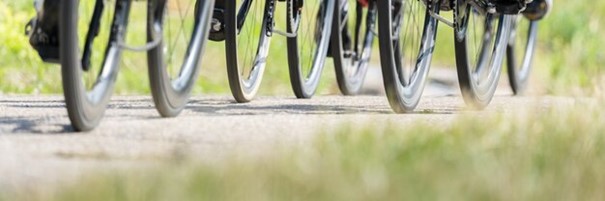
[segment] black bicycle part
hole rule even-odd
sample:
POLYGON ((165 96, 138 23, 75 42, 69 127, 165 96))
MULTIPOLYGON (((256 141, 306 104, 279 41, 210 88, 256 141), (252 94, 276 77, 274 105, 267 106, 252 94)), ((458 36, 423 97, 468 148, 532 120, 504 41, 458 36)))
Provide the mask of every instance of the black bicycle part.
POLYGON ((55 63, 60 63, 60 59, 59 48, 60 44, 59 31, 59 19, 60 5, 57 1, 49 0, 44 1, 35 1, 34 5, 36 8, 36 16, 28 22, 25 29, 26 35, 28 35, 30 44, 38 53, 40 57, 44 62, 55 63))
POLYGON ((84 71, 88 71, 90 68, 90 62, 92 50, 92 46, 94 39, 98 36, 99 32, 100 22, 102 13, 104 9, 104 1, 96 1, 92 17, 91 18, 89 25, 89 27, 85 42, 85 45, 83 49, 82 64, 81 64, 84 71))

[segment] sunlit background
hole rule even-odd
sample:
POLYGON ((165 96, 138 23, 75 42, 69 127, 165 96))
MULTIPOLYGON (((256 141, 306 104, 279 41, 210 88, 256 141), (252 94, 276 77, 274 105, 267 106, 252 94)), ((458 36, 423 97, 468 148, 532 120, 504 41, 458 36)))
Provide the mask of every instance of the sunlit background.
MULTIPOLYGON (((601 1, 579 0, 575 1, 556 1, 553 12, 539 24, 539 38, 537 55, 534 61, 534 67, 530 85, 530 92, 537 94, 574 95, 589 95, 596 91, 595 84, 603 79, 603 70, 605 66, 605 40, 603 34, 605 30, 605 2, 601 1)), ((28 20, 35 15, 31 1, 0 1, 0 93, 11 94, 61 94, 61 86, 56 84, 60 79, 60 65, 45 64, 40 60, 33 48, 29 46, 24 27, 28 20)), ((204 57, 201 73, 194 91, 195 95, 229 93, 225 63, 224 43, 209 42, 204 57)), ((289 84, 286 48, 286 38, 276 35, 272 40, 268 65, 260 91, 261 95, 292 95, 289 84)), ((145 53, 127 52, 123 55, 122 66, 117 82, 116 89, 118 94, 149 94, 145 53)), ((455 69, 452 28, 440 24, 433 62, 433 68, 455 69)), ((135 2, 130 21, 127 42, 133 44, 143 44, 145 39, 145 30, 146 2, 135 2)), ((318 94, 339 94, 335 79, 332 60, 328 59, 318 94)), ((277 16, 277 25, 283 30, 285 26, 285 4, 279 4, 277 16)), ((374 55, 372 62, 374 68, 379 68, 378 47, 376 39, 374 55)), ((444 16, 448 17, 452 14, 445 12, 444 16)), ((453 78, 457 75, 452 71, 453 78)), ((502 82, 507 82, 503 77, 502 82)))

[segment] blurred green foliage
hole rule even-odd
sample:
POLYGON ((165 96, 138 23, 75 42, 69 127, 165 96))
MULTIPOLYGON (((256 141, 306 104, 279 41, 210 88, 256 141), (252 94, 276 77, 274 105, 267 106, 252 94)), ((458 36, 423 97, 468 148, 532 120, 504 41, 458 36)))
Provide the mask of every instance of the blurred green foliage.
MULTIPOLYGON (((536 56, 532 87, 541 93, 570 95, 575 94, 592 94, 596 85, 604 80, 605 50, 605 1, 575 0, 577 1, 556 1, 553 12, 539 25, 539 48, 536 56)), ((60 78, 60 69, 58 65, 44 64, 38 57, 35 51, 29 46, 27 38, 24 34, 24 25, 34 14, 31 0, 25 1, 0 1, 0 93, 23 93, 27 94, 48 93, 61 93, 60 78)), ((226 73, 224 47, 222 43, 210 42, 206 50, 198 83, 193 93, 229 93, 226 73)), ((274 36, 265 77, 260 94, 291 94, 285 50, 285 38, 274 36)), ((122 67, 116 86, 117 94, 149 94, 145 54, 128 52, 123 55, 122 67)), ((440 25, 438 39, 433 66, 438 67, 454 67, 454 55, 451 28, 440 25)), ((143 44, 145 25, 145 2, 136 2, 133 10, 127 41, 136 44, 143 44)), ((334 78, 332 61, 328 58, 320 93, 338 93, 334 78)), ((373 59, 374 66, 379 66, 377 44, 373 59)), ((278 12, 278 27, 286 23, 278 12)), ((445 17, 451 15, 444 12, 445 17)), ((280 12, 286 9, 279 8, 280 12)))
POLYGON ((29 47, 28 39, 24 36, 25 31, 24 26, 29 17, 33 16, 32 3, 24 1, 2 1, 0 5, 0 88, 2 93, 29 93, 52 92, 58 92, 61 90, 60 81, 60 75, 56 68, 50 68, 51 66, 42 63, 34 49, 29 47))
POLYGON ((538 68, 544 68, 536 71, 547 73, 548 84, 547 90, 552 93, 568 93, 572 90, 579 88, 589 90, 586 92, 593 92, 595 84, 602 83, 605 66, 605 37, 603 36, 605 32, 605 2, 601 1, 597 1, 579 0, 580 1, 556 1, 554 9, 552 13, 540 26, 540 40, 541 40, 539 56, 536 62, 538 68))

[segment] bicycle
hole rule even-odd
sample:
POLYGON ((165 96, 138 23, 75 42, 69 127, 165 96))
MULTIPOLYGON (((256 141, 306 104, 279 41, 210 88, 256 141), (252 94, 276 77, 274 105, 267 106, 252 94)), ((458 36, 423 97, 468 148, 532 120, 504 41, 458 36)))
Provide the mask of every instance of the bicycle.
POLYGON ((515 17, 511 28, 511 32, 507 49, 507 69, 510 87, 515 95, 519 95, 523 94, 527 87, 527 83, 530 76, 534 54, 537 42, 538 22, 546 16, 552 6, 552 0, 535 0, 528 5, 525 11, 515 17))
MULTIPOLYGON (((520 94, 525 88, 531 66, 537 38, 537 29, 536 25, 537 21, 543 18, 549 10, 552 3, 550 0, 497 0, 495 1, 489 1, 474 5, 466 3, 467 7, 471 6, 476 10, 472 13, 484 12, 487 17, 492 16, 500 16, 500 21, 497 32, 487 32, 491 36, 496 33, 496 37, 494 46, 494 52, 491 59, 492 62, 489 70, 488 77, 484 80, 477 79, 484 73, 481 65, 485 65, 485 48, 486 40, 482 40, 482 51, 478 54, 483 56, 477 59, 477 68, 472 72, 470 66, 463 65, 469 61, 464 59, 464 54, 460 54, 461 59, 458 58, 458 52, 465 53, 457 50, 463 49, 464 45, 457 40, 456 44, 459 81, 465 101, 472 106, 476 108, 481 109, 487 106, 493 97, 497 87, 504 55, 506 55, 510 84, 515 94, 520 94), (519 35, 518 28, 525 28, 519 25, 523 18, 530 19, 532 15, 533 18, 528 25, 527 36, 524 49, 515 49, 517 41, 516 39, 523 38, 524 34, 519 35), (520 65, 516 60, 521 53, 524 59, 520 65), (543 7, 537 7, 537 5, 543 5, 543 7)), ((462 27, 458 27, 457 31, 462 31, 462 27)), ((491 23, 486 23, 487 27, 490 27, 491 23)))
POLYGON ((298 98, 309 98, 315 93, 323 67, 329 42, 334 6, 334 1, 305 1, 303 6, 303 0, 269 0, 265 1, 243 0, 226 0, 217 2, 210 37, 212 41, 224 41, 225 45, 229 83, 232 94, 236 101, 242 103, 251 101, 258 91, 264 72, 269 51, 270 41, 274 33, 287 37, 287 46, 288 64, 293 91, 298 98), (287 15, 285 31, 278 30, 275 25, 275 18, 276 2, 286 2, 287 15), (308 28, 301 30, 301 25, 308 28), (304 51, 308 49, 312 51, 304 51))
POLYGON ((379 37, 384 84, 389 102, 394 111, 400 113, 413 111, 419 102, 427 77, 435 44, 437 23, 442 22, 454 29, 456 64, 458 76, 458 80, 464 100, 470 106, 481 109, 487 106, 493 97, 499 80, 501 69, 512 28, 512 22, 515 15, 525 8, 526 2, 519 0, 500 1, 474 0, 425 0, 419 1, 389 0, 387 1, 378 1, 378 8, 386 12, 379 12, 379 37), (439 11, 453 11, 453 21, 441 16, 439 11), (402 29, 403 19, 408 19, 404 25, 414 26, 411 30, 407 28, 402 29), (423 21, 421 29, 419 21, 423 21))
POLYGON ((462 0, 457 0, 457 5, 453 8, 454 16, 455 48, 456 52, 456 63, 459 83, 461 88, 462 95, 466 103, 473 108, 481 109, 487 106, 491 101, 498 85, 507 45, 513 16, 512 14, 520 11, 513 9, 506 14, 494 9, 494 5, 483 2, 474 1, 466 2, 462 0))
POLYGON ((369 65, 373 44, 376 36, 377 16, 377 10, 376 1, 344 0, 336 0, 336 7, 334 21, 332 26, 331 47, 330 56, 334 59, 335 72, 339 89, 343 95, 355 95, 359 92, 364 82, 369 65))
POLYGON ((119 69, 119 64, 123 50, 144 51, 148 53, 149 76, 154 102, 159 113, 163 116, 175 116, 182 110, 186 103, 197 74, 201 56, 208 33, 211 11, 214 1, 201 1, 189 0, 188 7, 174 6, 184 1, 148 0, 147 5, 147 44, 136 48, 126 44, 125 39, 129 16, 133 0, 99 0, 93 1, 63 0, 59 1, 47 0, 36 2, 37 16, 30 22, 28 30, 31 44, 40 54, 44 61, 61 63, 62 81, 66 106, 71 123, 76 131, 88 131, 97 126, 103 116, 113 89, 119 69), (185 47, 177 46, 183 35, 185 47), (180 22, 179 26, 173 29, 171 22, 180 22), (178 33, 180 37, 171 37, 173 33, 178 33), (178 18, 174 18, 174 11, 178 12, 178 18), (172 63, 183 60, 182 65, 172 63), (194 17, 188 18, 190 11, 194 17), (183 9, 187 10, 183 16, 183 9), (185 32, 186 27, 191 28, 185 32))

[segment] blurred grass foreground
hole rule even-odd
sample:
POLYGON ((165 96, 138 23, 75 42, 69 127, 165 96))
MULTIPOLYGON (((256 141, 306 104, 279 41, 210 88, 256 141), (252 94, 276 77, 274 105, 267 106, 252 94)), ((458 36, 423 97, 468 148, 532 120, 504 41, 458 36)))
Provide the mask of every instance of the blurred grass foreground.
POLYGON ((605 123, 605 106, 592 99, 576 99, 555 107, 527 107, 532 109, 506 112, 492 115, 466 115, 442 127, 420 122, 404 125, 392 122, 383 127, 372 123, 343 125, 339 132, 319 134, 317 140, 310 144, 282 147, 263 155, 245 157, 237 155, 210 162, 195 156, 177 156, 159 160, 157 165, 122 170, 93 172, 69 185, 57 185, 47 190, 35 184, 18 192, 3 192, 0 188, 0 200, 85 200, 89 201, 126 200, 346 200, 597 200, 605 200, 605 123))
MULTIPOLYGON (((605 64, 605 36, 605 1, 577 0, 573 1, 556 1, 553 12, 539 26, 539 46, 534 64, 531 87, 540 94, 573 95, 589 95, 594 92, 596 83, 602 83, 605 78, 603 71, 605 64)), ((24 27, 30 18, 35 15, 31 0, 23 1, 0 1, 0 72, 0 93, 23 93, 28 94, 51 93, 61 93, 60 78, 60 66, 42 63, 33 49, 29 46, 27 38, 24 34, 24 27)), ((226 74, 224 45, 220 43, 210 42, 205 53, 199 80, 193 93, 228 93, 229 88, 226 74)), ((126 52, 122 60, 122 66, 116 86, 117 94, 149 94, 145 53, 126 52)), ((266 95, 291 94, 288 80, 285 50, 285 39, 276 36, 272 41, 271 52, 261 93, 266 95)), ((433 64, 438 67, 448 67, 453 68, 454 64, 451 28, 440 26, 433 64)), ((145 20, 146 2, 135 2, 131 17, 127 41, 134 44, 144 44, 145 20)), ((333 74, 332 61, 328 59, 320 93, 338 93, 333 74)), ((378 66, 378 51, 374 51, 373 63, 378 66)), ((282 13, 278 13, 278 21, 283 22, 282 13)), ((449 12, 443 14, 449 17, 449 12)), ((279 11, 285 10, 279 7, 279 11)))

